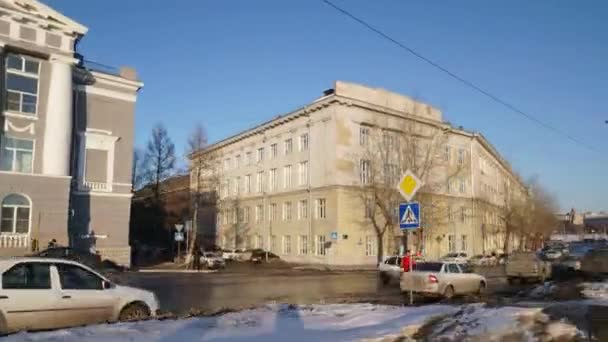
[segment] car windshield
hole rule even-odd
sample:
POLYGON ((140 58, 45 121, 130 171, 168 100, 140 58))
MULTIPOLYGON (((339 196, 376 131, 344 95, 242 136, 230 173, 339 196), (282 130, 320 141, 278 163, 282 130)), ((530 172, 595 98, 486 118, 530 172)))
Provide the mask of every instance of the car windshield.
POLYGON ((441 269, 443 265, 443 263, 437 262, 426 262, 422 263, 417 263, 414 269, 418 271, 439 272, 441 269))
POLYGON ((444 258, 454 258, 458 257, 458 254, 456 253, 449 253, 445 255, 444 258))

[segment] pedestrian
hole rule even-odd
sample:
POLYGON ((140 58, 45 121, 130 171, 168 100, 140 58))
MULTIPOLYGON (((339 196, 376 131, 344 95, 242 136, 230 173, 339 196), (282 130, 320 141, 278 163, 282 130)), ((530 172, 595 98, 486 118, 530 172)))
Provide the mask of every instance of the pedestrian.
POLYGON ((193 244, 193 258, 192 263, 193 269, 198 270, 202 269, 201 268, 201 264, 200 260, 201 256, 200 249, 197 239, 196 241, 196 238, 193 244))
POLYGON ((408 249, 405 256, 402 260, 402 265, 401 265, 405 273, 410 271, 410 260, 411 262, 412 269, 413 269, 416 263, 415 262, 415 258, 413 258, 410 250, 408 249))

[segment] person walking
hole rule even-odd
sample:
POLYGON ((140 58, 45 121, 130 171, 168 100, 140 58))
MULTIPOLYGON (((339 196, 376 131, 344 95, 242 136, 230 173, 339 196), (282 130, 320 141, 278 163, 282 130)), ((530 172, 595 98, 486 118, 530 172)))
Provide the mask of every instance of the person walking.
POLYGON ((413 258, 413 257, 410 250, 408 249, 404 258, 402 258, 402 265, 401 265, 405 273, 410 271, 410 259, 412 268, 414 268, 416 263, 415 262, 415 258, 413 258))

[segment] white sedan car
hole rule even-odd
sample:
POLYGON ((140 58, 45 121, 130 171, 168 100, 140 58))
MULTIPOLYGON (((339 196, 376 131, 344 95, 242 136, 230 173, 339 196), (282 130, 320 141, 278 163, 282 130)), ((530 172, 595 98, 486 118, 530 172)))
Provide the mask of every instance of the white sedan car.
POLYGON ((423 295, 438 296, 450 299, 456 295, 471 294, 483 294, 486 288, 487 281, 485 277, 474 273, 468 273, 469 271, 464 264, 444 262, 425 262, 417 264, 413 272, 404 272, 401 276, 400 287, 403 292, 412 291, 423 295))
POLYGON ((387 258, 378 265, 378 270, 379 276, 381 280, 384 284, 388 284, 393 280, 399 281, 401 274, 403 271, 402 266, 401 268, 402 257, 398 256, 392 256, 387 258))
POLYGON ((468 262, 469 258, 468 254, 463 252, 458 252, 460 253, 449 253, 442 257, 441 261, 445 262, 452 263, 464 264, 468 262))
POLYGON ((52 329, 115 321, 119 321, 145 318, 156 315, 158 308, 158 301, 153 293, 140 289, 116 285, 98 273, 83 265, 72 261, 55 259, 22 257, 16 258, 0 259, 1 288, 0 293, 0 333, 4 334, 23 330, 33 330, 52 329))

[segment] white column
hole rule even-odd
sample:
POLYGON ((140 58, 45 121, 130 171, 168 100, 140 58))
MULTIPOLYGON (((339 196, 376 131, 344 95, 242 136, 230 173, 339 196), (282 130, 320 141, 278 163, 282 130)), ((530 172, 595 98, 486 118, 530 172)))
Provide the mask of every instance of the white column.
POLYGON ((73 59, 56 56, 51 56, 50 63, 50 73, 48 99, 47 103, 43 147, 42 166, 42 173, 47 175, 68 176, 70 173, 70 151, 72 135, 72 71, 73 59))

